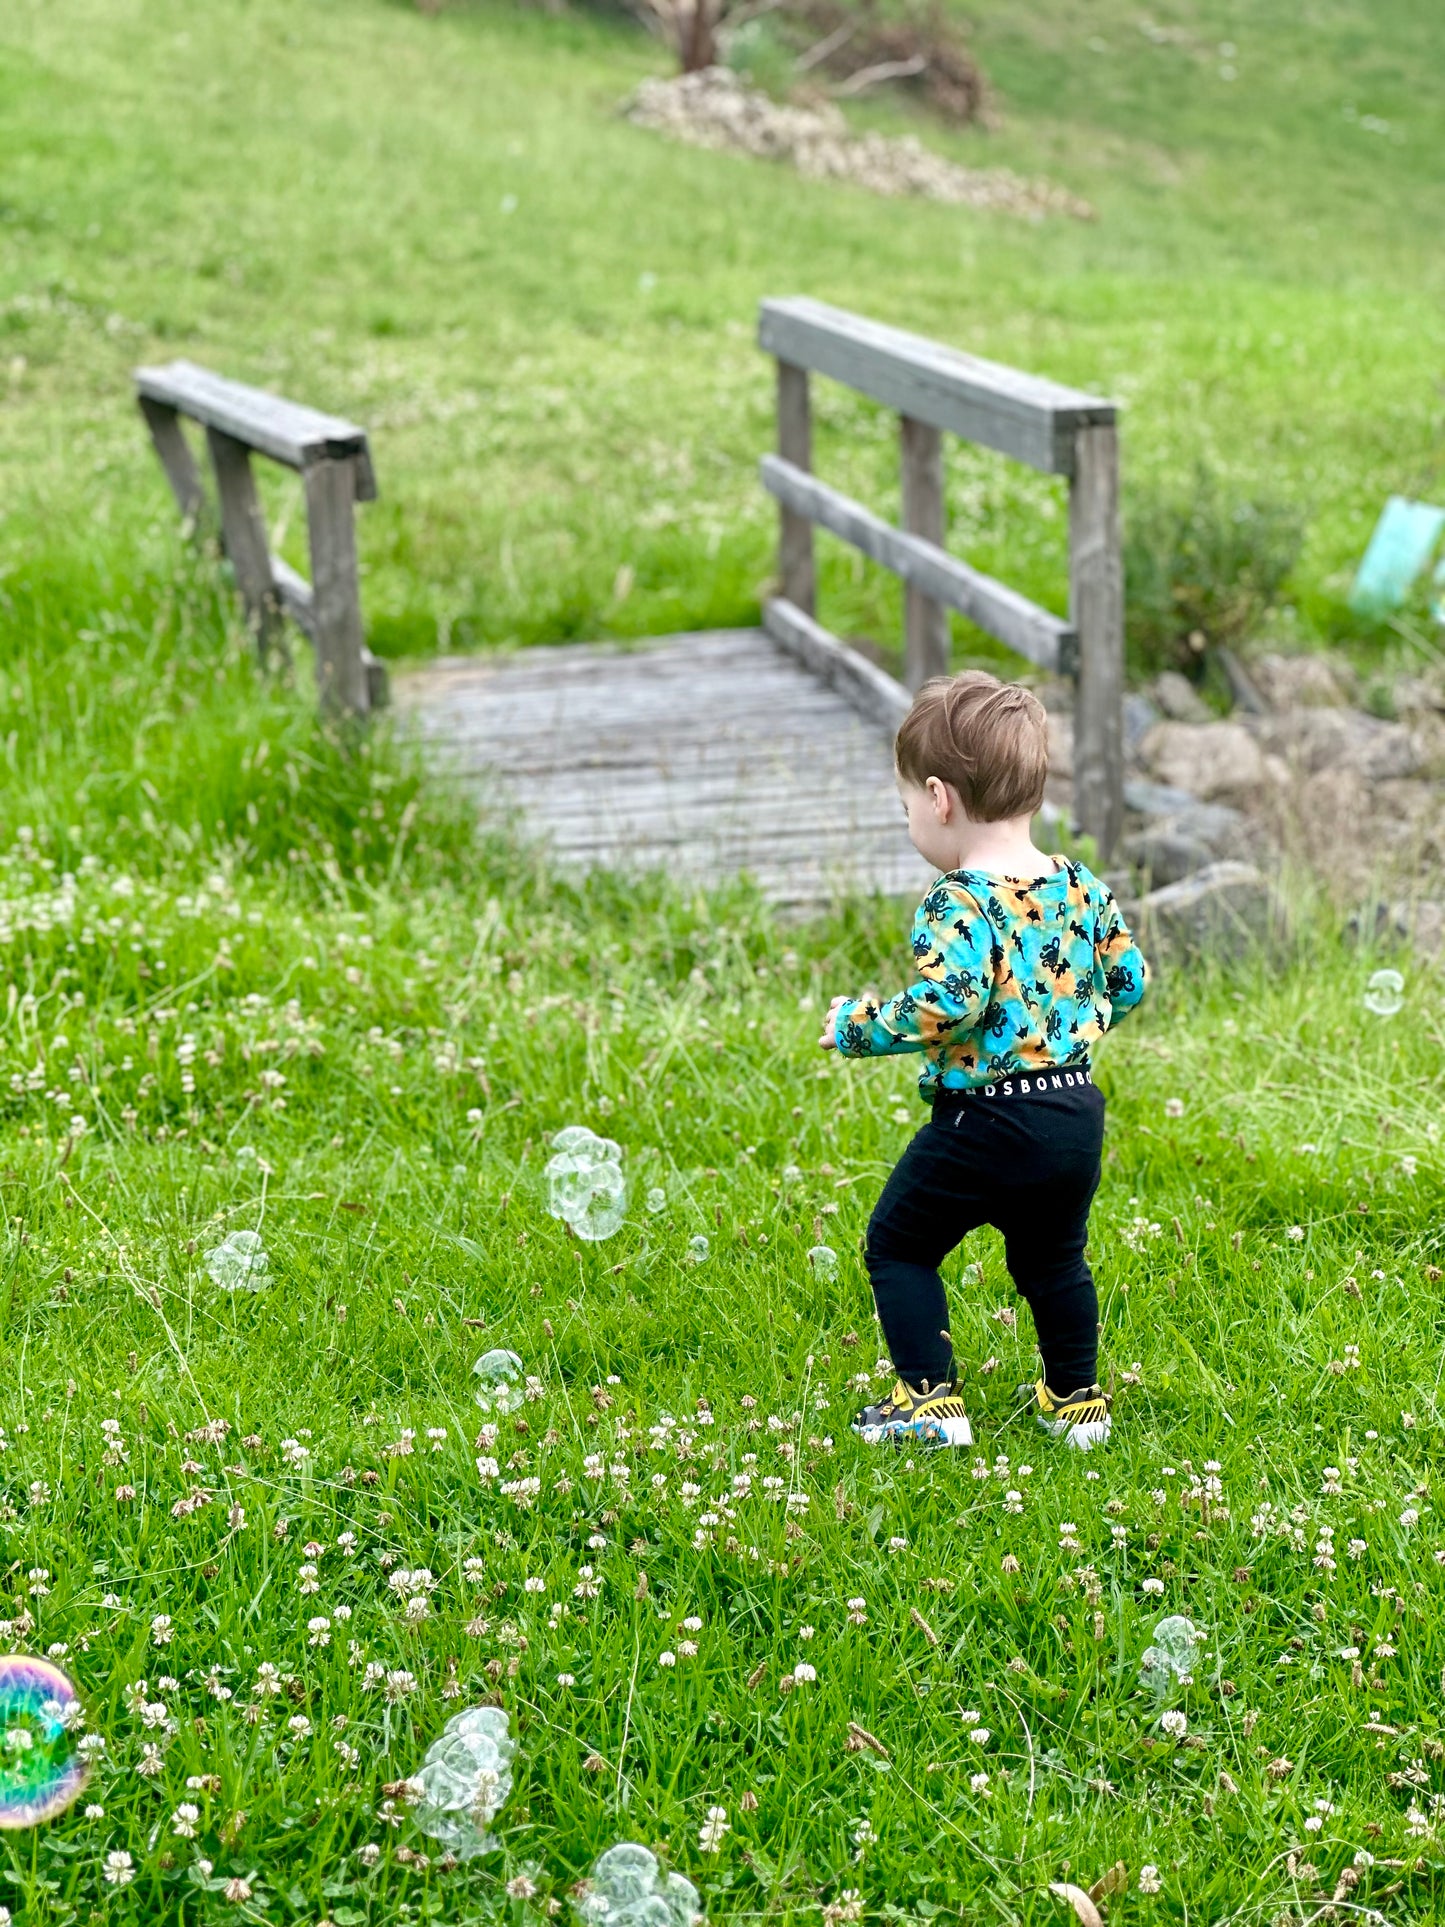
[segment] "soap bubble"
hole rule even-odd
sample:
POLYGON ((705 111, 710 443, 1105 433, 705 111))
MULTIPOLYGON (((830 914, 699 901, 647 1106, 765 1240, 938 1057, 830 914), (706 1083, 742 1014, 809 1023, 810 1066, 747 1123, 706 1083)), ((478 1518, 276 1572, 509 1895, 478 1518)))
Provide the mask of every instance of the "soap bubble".
POLYGON ((645 1207, 649 1213, 656 1214, 666 1209, 667 1199, 665 1190, 660 1186, 653 1186, 647 1192, 645 1198, 645 1207))
POLYGON ((0 1656, 0 1829, 28 1828, 50 1820, 70 1806, 82 1791, 87 1777, 86 1763, 73 1738, 84 1721, 75 1688, 59 1669, 46 1660, 28 1656, 0 1656))
POLYGON ((505 1413, 521 1403, 524 1368, 521 1360, 515 1353, 501 1348, 488 1351, 476 1360, 472 1372, 482 1381, 475 1395, 477 1403, 485 1413, 495 1410, 505 1413))
POLYGON ((1188 1618, 1180 1615, 1170 1615, 1160 1620, 1154 1630, 1154 1644, 1147 1648, 1141 1658, 1141 1683, 1150 1687, 1159 1698, 1168 1697, 1176 1684, 1192 1676, 1200 1648, 1201 1633, 1188 1618))
POLYGON ((707 1261, 710 1256, 710 1244, 708 1238, 701 1234, 696 1234, 689 1240, 688 1249, 688 1257, 693 1264, 700 1264, 707 1261))
POLYGON ((580 1126, 570 1126, 557 1133, 551 1142, 554 1154, 545 1167, 549 1188, 548 1213, 567 1222, 579 1238, 597 1242, 614 1234, 623 1222, 627 1185, 621 1169, 621 1146, 580 1126))
POLYGON ((576 1911, 587 1927, 693 1927, 704 1918, 699 1895, 692 1883, 676 1872, 663 1875, 655 1855, 646 1846, 623 1842, 603 1852, 593 1868, 586 1895, 576 1902, 576 1911))
POLYGON ((270 1261, 258 1233, 250 1230, 237 1230, 228 1234, 221 1244, 205 1253, 205 1266, 214 1282, 225 1289, 259 1290, 270 1272, 270 1261))
POLYGON ((838 1263, 837 1253, 831 1248, 825 1245, 819 1245, 810 1249, 807 1254, 808 1261, 816 1274, 823 1277, 831 1277, 836 1274, 838 1263))
POLYGON ((422 1832, 441 1843, 461 1861, 497 1849, 499 1842, 487 1830, 511 1793, 513 1783, 512 1762, 517 1744, 508 1732, 508 1716, 502 1709, 489 1706, 470 1708, 448 1720, 440 1737, 427 1749, 422 1767, 409 1783, 419 1796, 411 1815, 422 1832))
POLYGON ((1403 1006, 1405 982, 1403 975, 1394 968, 1383 968, 1374 972, 1369 979, 1363 1000, 1366 1009, 1377 1016, 1388 1017, 1398 1013, 1403 1006))

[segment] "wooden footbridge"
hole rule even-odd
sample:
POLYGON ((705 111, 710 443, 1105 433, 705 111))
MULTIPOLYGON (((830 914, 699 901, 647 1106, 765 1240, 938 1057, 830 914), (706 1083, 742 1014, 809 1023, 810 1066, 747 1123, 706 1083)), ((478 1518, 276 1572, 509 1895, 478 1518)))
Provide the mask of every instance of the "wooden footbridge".
MULTIPOLYGON (((777 365, 778 453, 762 458, 761 479, 780 509, 779 592, 765 603, 761 628, 666 637, 641 645, 571 644, 424 662, 393 673, 393 703, 437 761, 528 837, 544 840, 569 868, 664 869, 698 884, 746 870, 776 902, 811 908, 851 891, 911 892, 928 874, 908 843, 892 778, 891 739, 914 686, 948 668, 949 611, 959 612, 1039 667, 1074 679, 1074 817, 1109 850, 1122 813, 1122 610, 1116 412, 1113 404, 804 298, 764 302, 758 339, 777 365), (1070 617, 1062 620, 945 550, 942 436, 949 432, 1070 480, 1070 617), (810 377, 839 380, 899 412, 903 514, 897 528, 812 474, 810 377), (846 540, 906 583, 905 683, 898 683, 820 626, 815 613, 814 528, 846 540)), ((282 615, 291 615, 314 641, 322 701, 363 714, 385 696, 385 675, 362 641, 352 504, 376 493, 365 430, 181 363, 136 371, 140 402, 184 515, 197 517, 206 495, 178 417, 205 428, 224 542, 262 652, 275 644, 282 615), (306 486, 313 578, 309 584, 270 553, 248 466, 253 450, 300 470, 306 486)))

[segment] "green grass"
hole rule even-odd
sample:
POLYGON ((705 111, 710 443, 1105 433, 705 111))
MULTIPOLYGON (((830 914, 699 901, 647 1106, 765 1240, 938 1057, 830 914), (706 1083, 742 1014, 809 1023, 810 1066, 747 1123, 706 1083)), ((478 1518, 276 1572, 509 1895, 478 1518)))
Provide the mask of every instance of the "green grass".
MULTIPOLYGON (((1439 467, 1441 101, 1432 9, 1422 0, 1315 0, 1306 18, 1282 1, 1177 0, 1145 20, 1124 0, 976 7, 976 43, 1004 114, 1001 132, 952 135, 880 103, 867 119, 912 128, 963 158, 1049 172, 1094 200, 1099 221, 1027 224, 800 182, 761 163, 679 150, 617 119, 616 103, 662 56, 623 25, 484 4, 426 18, 396 0, 110 5, 107 0, 16 0, 1 23, 0 376, 6 553, 23 555, 37 526, 103 526, 127 543, 170 511, 127 395, 130 365, 179 352, 358 417, 373 429, 383 499, 362 515, 368 609, 377 645, 390 653, 605 632, 634 634, 750 618, 772 561, 773 517, 754 472, 772 433, 770 372, 751 341, 760 296, 805 290, 1124 399, 1131 497, 1188 483, 1202 458, 1237 488, 1301 504, 1311 528, 1281 636, 1350 635, 1342 594, 1386 491, 1432 489, 1439 467)), ((950 522, 959 547, 1057 606, 1063 593, 1063 521, 1052 483, 963 450, 952 463, 950 522)), ((868 403, 821 385, 819 468, 886 507, 896 496, 895 427, 868 403)), ((840 628, 895 639, 899 609, 886 577, 828 544, 824 604, 840 628)), ((279 480, 268 499, 288 552, 303 562, 299 498, 279 480)))
MULTIPOLYGON (((1407 1923, 1445 1914, 1442 1541, 1432 1488, 1440 1451, 1443 1007, 1437 973, 1408 965, 1405 1009, 1381 1021, 1361 1001, 1372 968, 1315 917, 1279 969, 1162 976, 1144 1012, 1101 1053, 1112 1123, 1093 1246, 1119 1403, 1114 1444, 1093 1462, 1053 1455, 1010 1414, 1033 1349, 990 1234, 948 1268, 978 1452, 904 1459, 854 1448, 847 1420, 879 1349, 857 1248, 874 1196, 919 1112, 906 1065, 824 1063, 813 1046, 827 998, 903 968, 898 909, 854 904, 820 926, 781 925, 749 891, 567 878, 469 820, 381 724, 365 738, 315 722, 306 677, 259 680, 212 555, 183 549, 125 394, 131 361, 181 350, 369 420, 385 495, 364 517, 369 611, 391 649, 745 618, 770 555, 750 464, 769 434, 767 377, 747 339, 758 293, 803 286, 1080 380, 1131 390, 1130 465, 1140 487, 1190 474, 1201 437, 1236 479, 1311 501, 1300 628, 1321 629, 1381 489, 1423 474, 1433 446, 1432 70, 1423 14, 1325 11, 1283 77, 1284 8, 1190 13, 1199 46, 1238 42, 1238 82, 1113 8, 981 11, 978 42, 1009 109, 1005 131, 949 144, 1065 177, 1100 205, 1097 227, 1024 229, 803 186, 758 167, 669 149, 610 118, 652 50, 616 27, 479 8, 428 21, 397 5, 113 6, 61 0, 5 13, 0 317, 10 354, 0 552, 0 1647, 55 1655, 105 1743, 83 1801, 51 1826, 0 1833, 0 1906, 16 1924, 535 1921, 618 1838, 646 1840, 698 1883, 714 1921, 1059 1922, 1048 1882, 1130 1870, 1113 1922, 1305 1922, 1329 1895, 1407 1923), (390 1794, 457 1707, 501 1702, 520 1744, 498 1855, 449 1870, 390 1794), (614 1238, 583 1245, 546 1211, 551 1135, 578 1121, 622 1144, 630 1210, 614 1238), (1207 1629, 1177 1744, 1138 1672, 1163 1612, 1207 1629), (485 1439, 470 1367, 497 1344, 520 1354, 539 1392, 485 1439), (234 1229, 260 1233, 271 1271, 254 1294, 215 1285, 205 1254, 234 1229), (1353 104, 1407 130, 1400 146, 1334 116, 1348 60, 1353 104), (414 1622, 388 1573, 433 1577, 414 1622), (712 1806, 730 1821, 716 1854, 698 1836, 712 1806)), ((952 512, 972 549, 1043 585, 1059 560, 1042 484, 961 461, 952 512)), ((828 471, 887 498, 890 426, 837 393, 822 408, 828 471)), ((891 605, 835 559, 826 592, 839 622, 885 628, 891 605)), ((295 555, 300 508, 283 483, 267 498, 295 555)))
POLYGON ((1147 1010, 1102 1053, 1112 1121, 1094 1237, 1107 1358, 1121 1378, 1115 1443, 1094 1461, 1054 1455, 1009 1412, 1033 1348, 990 1233, 948 1267, 978 1451, 910 1459, 854 1447, 847 1419, 880 1349, 856 1247, 876 1191, 919 1114, 907 1063, 823 1064, 813 1042, 829 994, 898 973, 901 925, 883 906, 807 929, 779 926, 743 886, 710 900, 660 885, 576 884, 482 843, 380 731, 360 749, 305 722, 305 694, 260 687, 205 568, 177 580, 163 550, 138 569, 52 556, 4 585, 8 656, 0 733, 28 747, 6 775, 0 926, 12 986, 0 1032, 1 1615, 10 1645, 56 1656, 107 1744, 83 1803, 47 1829, 0 1835, 0 1902, 22 1923, 533 1919, 619 1837, 646 1840, 698 1883, 714 1920, 1057 1921, 1048 1881, 1130 1869, 1114 1920, 1303 1920, 1361 1852, 1376 1856, 1350 1897, 1399 1921, 1439 1918, 1444 1564, 1430 1481, 1439 1459, 1442 1006, 1436 979, 1412 968, 1400 1017, 1370 1018, 1360 1001, 1370 968, 1316 926, 1294 969, 1161 980, 1147 1010), (449 1871, 389 1796, 453 1710, 489 1698, 507 1708, 520 1750, 498 1854, 449 1871), (608 1242, 581 1244, 545 1208, 548 1139, 585 1121, 623 1145, 629 1215, 608 1242), (1208 1629, 1177 1745, 1139 1682, 1140 1656, 1165 1611, 1208 1629), (472 1359, 497 1344, 521 1354, 537 1394, 488 1441, 472 1401, 472 1359), (204 1256, 231 1229, 259 1231, 271 1273, 256 1293, 220 1290, 204 1256), (426 1619, 409 1623, 390 1570, 433 1576, 426 1619), (731 1823, 716 1855, 698 1843, 711 1806, 731 1823), (412 1676, 392 1704, 364 1668, 412 1676), (130 1884, 107 1884, 106 1855, 130 1855, 130 1884), (836 1277, 808 1263, 820 1242, 839 1254, 836 1277), (887 1750, 849 1750, 850 1721, 887 1750))

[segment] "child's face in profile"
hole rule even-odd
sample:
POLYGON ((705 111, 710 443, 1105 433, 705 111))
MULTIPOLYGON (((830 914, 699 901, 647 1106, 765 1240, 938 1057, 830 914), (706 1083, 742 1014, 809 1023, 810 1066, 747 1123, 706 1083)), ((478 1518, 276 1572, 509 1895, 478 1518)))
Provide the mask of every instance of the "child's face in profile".
POLYGON ((909 837, 915 849, 935 870, 943 872, 955 867, 959 825, 963 818, 962 804, 957 795, 938 778, 929 778, 925 787, 899 777, 898 788, 907 821, 909 837))

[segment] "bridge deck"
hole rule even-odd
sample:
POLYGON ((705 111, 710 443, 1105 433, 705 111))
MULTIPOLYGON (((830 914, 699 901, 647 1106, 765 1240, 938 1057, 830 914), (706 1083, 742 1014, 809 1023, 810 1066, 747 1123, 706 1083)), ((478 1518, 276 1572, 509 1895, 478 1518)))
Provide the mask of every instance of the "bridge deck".
POLYGON ((546 840, 567 865, 635 870, 659 867, 701 884, 746 870, 774 902, 813 910, 849 892, 919 893, 930 874, 907 840, 886 735, 757 629, 678 635, 632 648, 600 643, 532 648, 506 656, 451 658, 395 671, 393 703, 412 722, 432 756, 476 792, 480 809, 520 812, 523 833, 546 840))

